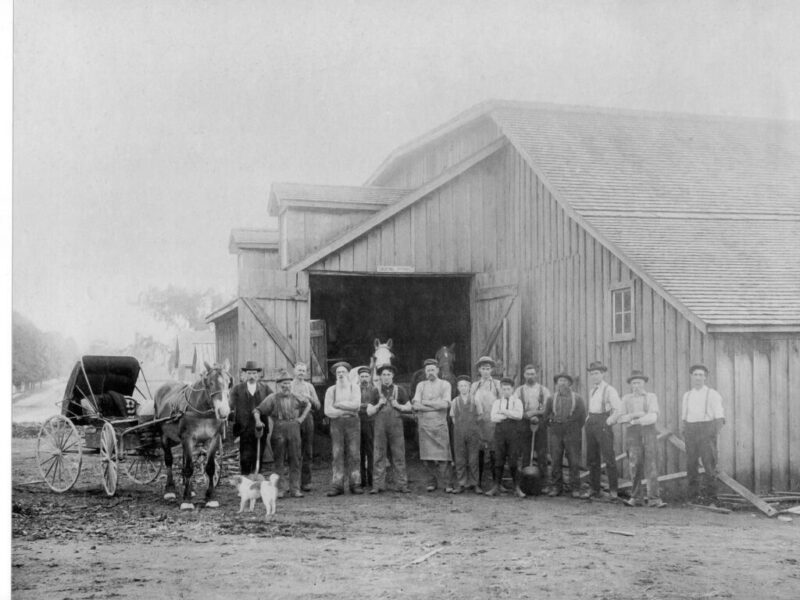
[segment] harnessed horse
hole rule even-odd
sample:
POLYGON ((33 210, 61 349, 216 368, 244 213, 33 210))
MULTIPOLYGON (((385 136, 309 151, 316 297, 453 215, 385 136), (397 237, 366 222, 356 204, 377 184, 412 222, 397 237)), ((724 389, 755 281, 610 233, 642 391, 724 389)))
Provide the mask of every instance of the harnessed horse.
POLYGON ((198 381, 191 386, 176 382, 165 383, 157 391, 154 399, 156 418, 172 417, 171 421, 164 422, 161 426, 161 439, 167 476, 164 499, 176 499, 172 469, 173 459, 171 446, 181 444, 183 455, 183 470, 184 486, 181 510, 193 510, 192 499, 193 452, 197 443, 207 443, 205 472, 209 481, 205 496, 205 507, 216 508, 220 505, 214 498, 215 455, 220 445, 222 428, 230 412, 229 395, 232 380, 227 359, 223 366, 205 364, 206 370, 198 381))

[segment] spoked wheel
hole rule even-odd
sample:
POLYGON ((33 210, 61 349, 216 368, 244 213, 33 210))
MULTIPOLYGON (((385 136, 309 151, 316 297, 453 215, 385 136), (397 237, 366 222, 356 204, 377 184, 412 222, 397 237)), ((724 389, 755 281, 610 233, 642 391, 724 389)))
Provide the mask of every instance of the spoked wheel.
POLYGON ((105 422, 101 431, 100 448, 100 454, 102 470, 102 478, 103 488, 107 496, 112 496, 116 493, 118 478, 118 449, 115 431, 113 427, 109 422, 105 422))
POLYGON ((142 447, 132 450, 130 454, 126 454, 126 443, 134 444, 139 440, 132 433, 127 443, 124 435, 120 437, 120 444, 119 453, 123 458, 122 465, 127 475, 135 482, 141 484, 148 484, 156 480, 161 471, 162 465, 162 458, 155 448, 151 447, 142 447))
POLYGON ((82 440, 74 424, 61 414, 48 419, 42 426, 39 432, 37 443, 37 461, 39 470, 46 484, 55 492, 62 493, 72 488, 80 474, 82 462, 82 440))

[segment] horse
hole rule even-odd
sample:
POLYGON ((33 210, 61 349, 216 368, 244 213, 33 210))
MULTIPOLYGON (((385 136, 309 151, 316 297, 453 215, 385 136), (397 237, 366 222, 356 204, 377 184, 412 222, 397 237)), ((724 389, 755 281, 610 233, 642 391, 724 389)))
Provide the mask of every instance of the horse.
MULTIPOLYGON (((393 364, 393 360, 395 355, 392 351, 393 342, 390 337, 385 343, 376 338, 373 343, 374 349, 370 359, 370 364, 369 366, 372 376, 373 385, 379 386, 379 378, 377 374, 377 367, 386 364, 393 364)), ((358 385, 358 366, 350 370, 349 376, 350 380, 356 385, 358 385)))
POLYGON ((156 419, 173 417, 161 425, 161 441, 167 475, 164 500, 176 499, 172 468, 173 461, 172 446, 181 444, 183 455, 183 468, 184 488, 180 510, 193 510, 192 496, 193 454, 197 443, 207 443, 205 472, 209 481, 205 496, 205 508, 218 508, 219 504, 214 498, 215 455, 220 445, 222 429, 230 412, 229 391, 232 383, 227 359, 224 364, 212 366, 205 362, 206 371, 202 374, 199 380, 190 386, 179 382, 167 382, 157 390, 154 399, 156 419))
MULTIPOLYGON (((439 378, 448 381, 451 385, 451 392, 453 398, 458 394, 456 384, 456 378, 453 372, 453 366, 456 360, 455 347, 455 342, 449 346, 445 345, 439 348, 435 354, 435 358, 439 364, 439 378)), ((426 379, 424 368, 414 371, 411 381, 411 388, 410 393, 413 398, 418 384, 426 379)))

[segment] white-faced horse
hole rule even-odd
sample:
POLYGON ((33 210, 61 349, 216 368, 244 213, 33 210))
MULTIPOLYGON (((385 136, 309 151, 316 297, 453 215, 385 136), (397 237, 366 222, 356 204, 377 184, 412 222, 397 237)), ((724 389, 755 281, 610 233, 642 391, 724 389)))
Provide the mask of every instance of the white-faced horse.
POLYGON ((205 507, 216 508, 219 504, 214 498, 214 488, 215 456, 220 444, 222 429, 230 412, 229 395, 232 380, 229 370, 228 360, 222 366, 205 364, 206 370, 192 386, 177 382, 170 382, 163 385, 157 390, 154 399, 156 419, 172 417, 172 421, 164 422, 161 426, 161 439, 167 476, 164 499, 176 498, 172 467, 173 461, 172 446, 181 444, 183 456, 183 470, 184 486, 181 510, 193 510, 192 496, 193 454, 197 444, 207 443, 205 472, 209 483, 205 496, 205 507))
MULTIPOLYGON (((374 386, 379 386, 379 378, 376 371, 377 367, 386 364, 393 364, 395 356, 392 350, 393 342, 390 337, 386 342, 382 342, 376 337, 373 342, 374 350, 371 356, 369 367, 371 371, 374 386)), ((358 366, 350 370, 349 377, 352 382, 357 385, 358 379, 358 366)))

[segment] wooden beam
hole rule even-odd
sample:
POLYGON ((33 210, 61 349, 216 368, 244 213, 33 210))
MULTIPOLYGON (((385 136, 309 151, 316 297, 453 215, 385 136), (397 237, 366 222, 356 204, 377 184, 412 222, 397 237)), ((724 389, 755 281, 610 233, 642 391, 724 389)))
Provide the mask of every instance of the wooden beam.
POLYGON ((411 192, 393 204, 373 215, 337 239, 288 267, 289 270, 305 270, 326 257, 366 234, 371 230, 412 205, 429 194, 462 174, 470 168, 487 158, 506 146, 508 140, 503 137, 491 143, 459 163, 443 171, 440 175, 411 192))
POLYGON ((510 296, 518 296, 518 284, 512 284, 510 285, 506 285, 494 286, 482 288, 476 292, 476 300, 477 302, 503 298, 510 296))
POLYGON ((500 319, 492 331, 485 344, 480 356, 488 355, 492 347, 496 341, 499 334, 502 329, 503 323, 510 312, 512 306, 517 296, 511 296, 506 300, 507 304, 503 311, 500 319))
POLYGON ((258 294, 255 298, 261 300, 283 300, 305 302, 309 300, 310 292, 308 289, 281 287, 270 287, 259 291, 258 294))
MULTIPOLYGON (((766 515, 770 517, 777 515, 778 511, 765 502, 758 496, 756 495, 723 471, 719 470, 716 474, 716 478, 718 479, 738 494, 747 500, 766 515)), ((669 442, 678 449, 685 453, 686 449, 685 443, 671 432, 665 429, 661 426, 657 424, 657 429, 660 435, 664 434, 669 442)))
POLYGON ((243 297, 242 300, 279 349, 293 366, 297 361, 297 351, 283 333, 265 311, 254 298, 243 297))

